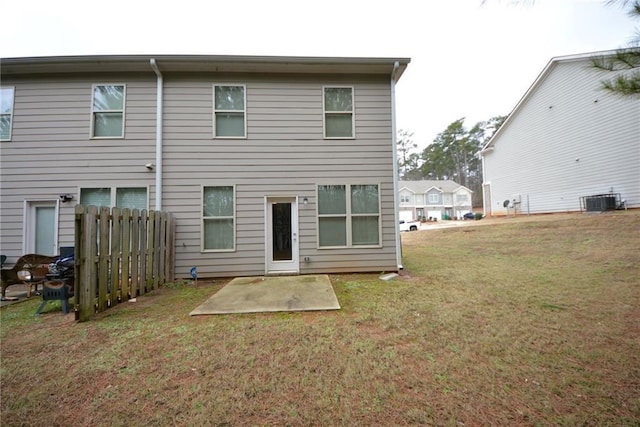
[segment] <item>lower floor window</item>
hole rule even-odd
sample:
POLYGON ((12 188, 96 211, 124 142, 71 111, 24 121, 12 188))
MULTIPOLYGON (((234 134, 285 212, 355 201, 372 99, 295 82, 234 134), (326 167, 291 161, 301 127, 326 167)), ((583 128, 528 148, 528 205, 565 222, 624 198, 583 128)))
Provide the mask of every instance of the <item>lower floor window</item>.
POLYGON ((202 247, 203 251, 231 251, 235 249, 235 188, 232 186, 205 186, 202 190, 202 247))
POLYGON ((135 209, 147 209, 148 205, 147 187, 103 187, 101 188, 80 188, 80 204, 87 206, 92 205, 100 207, 102 206, 135 209))
POLYGON ((348 185, 318 185, 318 225, 319 247, 379 246, 381 237, 379 185, 375 184, 358 185, 350 184, 348 185))

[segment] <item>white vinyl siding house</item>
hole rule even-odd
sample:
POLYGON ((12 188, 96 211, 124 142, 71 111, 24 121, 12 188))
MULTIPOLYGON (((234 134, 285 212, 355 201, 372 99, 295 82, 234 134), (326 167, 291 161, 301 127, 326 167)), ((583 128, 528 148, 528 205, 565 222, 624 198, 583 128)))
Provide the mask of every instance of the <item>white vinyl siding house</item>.
POLYGON ((614 77, 598 71, 592 67, 592 54, 553 58, 548 64, 489 143, 482 150, 484 169, 483 195, 485 215, 504 215, 510 213, 543 213, 580 211, 580 197, 618 192, 630 208, 640 206, 640 103, 637 98, 623 97, 602 90, 602 79, 614 77))
POLYGON ((118 205, 118 188, 145 188, 148 208, 158 204, 176 218, 176 277, 188 277, 191 267, 197 266, 200 277, 225 277, 280 272, 301 274, 343 272, 394 271, 400 266, 394 183, 392 87, 408 64, 408 59, 235 57, 165 56, 153 57, 162 76, 161 135, 158 135, 158 77, 150 65, 150 56, 117 57, 33 58, 2 60, 2 87, 15 87, 12 141, 2 142, 0 236, 10 262, 22 254, 24 202, 57 203, 59 213, 57 246, 67 246, 73 242, 73 208, 95 189, 108 189, 109 205, 118 205), (325 247, 319 240, 337 238, 336 230, 324 235, 320 228, 318 187, 329 185, 345 188, 344 241, 325 247), (122 137, 94 138, 94 114, 122 113, 122 137), (96 86, 123 86, 122 110, 94 108, 96 86), (348 89, 335 96, 328 110, 325 100, 325 88, 348 89), (289 245, 290 263, 281 263, 284 246, 289 245), (158 138, 162 138, 161 163, 156 162, 158 138), (75 196, 71 201, 60 203, 60 194, 75 196), (161 173, 162 192, 158 195, 157 174, 161 173), (333 124, 326 114, 340 116, 333 124), (288 229, 288 239, 278 233, 288 229), (337 136, 327 137, 327 128, 337 136))

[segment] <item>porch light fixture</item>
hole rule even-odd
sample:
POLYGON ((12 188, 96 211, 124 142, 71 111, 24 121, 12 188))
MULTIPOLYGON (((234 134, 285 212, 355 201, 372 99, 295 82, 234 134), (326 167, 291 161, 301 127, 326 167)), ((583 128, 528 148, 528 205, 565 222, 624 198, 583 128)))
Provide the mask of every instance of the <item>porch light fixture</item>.
POLYGON ((71 201, 74 198, 72 194, 60 194, 59 196, 60 200, 64 203, 71 201))
POLYGON ((303 204, 306 205, 308 204, 308 199, 309 198, 305 197, 303 199, 303 204))

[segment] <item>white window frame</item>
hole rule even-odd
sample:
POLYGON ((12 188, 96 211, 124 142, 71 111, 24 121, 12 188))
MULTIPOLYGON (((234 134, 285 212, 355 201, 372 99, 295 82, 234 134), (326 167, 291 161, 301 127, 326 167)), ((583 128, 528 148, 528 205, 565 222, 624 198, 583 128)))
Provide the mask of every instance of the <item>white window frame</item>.
POLYGON ((411 196, 406 194, 401 194, 400 197, 400 203, 410 204, 411 202, 411 196))
POLYGON ((214 83, 212 89, 212 119, 213 139, 247 139, 248 132, 247 125, 247 91, 246 84, 238 83, 214 83), (244 110, 216 110, 216 106, 215 93, 216 87, 243 87, 244 106, 244 110), (240 136, 218 136, 216 128, 216 113, 237 113, 241 111, 243 112, 244 126, 244 135, 240 136))
POLYGON ((1 138, 0 136, 0 141, 11 141, 12 137, 13 119, 14 114, 15 96, 15 86, 1 86, 0 89, 5 90, 10 89, 12 98, 11 103, 11 109, 9 113, 0 113, 0 115, 10 115, 9 134, 8 138, 1 138))
POLYGON ((209 185, 201 185, 200 210, 200 239, 201 253, 213 253, 234 252, 236 251, 237 213, 237 190, 235 184, 224 184, 209 185), (211 188, 214 187, 233 187, 233 199, 234 203, 233 208, 233 216, 221 216, 205 217, 203 212, 204 202, 204 192, 205 188, 211 188), (233 244, 232 248, 222 249, 205 249, 205 219, 233 219, 233 244))
POLYGON ((323 138, 325 139, 348 140, 356 138, 355 117, 355 111, 356 107, 355 102, 355 86, 331 85, 326 85, 322 87, 322 97, 323 119, 323 138), (327 89, 351 89, 352 104, 352 109, 350 112, 340 111, 332 111, 326 110, 325 97, 325 93, 327 89), (344 114, 342 115, 351 114, 351 122, 352 136, 327 136, 327 125, 326 120, 327 114, 344 114))
POLYGON ((124 139, 125 135, 125 121, 126 117, 125 112, 126 108, 127 88, 125 83, 100 83, 92 85, 91 94, 91 98, 90 139, 124 139), (123 86, 123 104, 121 110, 94 110, 94 102, 95 88, 103 86, 123 86), (95 136, 95 113, 122 113, 122 128, 120 136, 95 136))
POLYGON ((321 184, 316 184, 316 199, 318 203, 316 203, 316 225, 317 235, 316 248, 320 250, 331 249, 360 248, 382 248, 382 228, 381 197, 381 188, 380 183, 353 183, 349 184, 341 183, 323 183, 321 184), (324 185, 345 186, 345 194, 346 212, 343 214, 319 214, 319 186, 325 186, 324 185), (378 214, 366 213, 352 213, 351 208, 351 187, 360 185, 376 185, 378 190, 378 214), (325 217, 344 217, 346 222, 346 246, 320 246, 320 219, 325 217), (378 217, 378 245, 354 245, 352 240, 352 218, 357 217, 378 217))
POLYGON ((78 204, 81 204, 82 190, 89 190, 93 189, 106 188, 110 189, 110 203, 108 207, 111 208, 116 207, 117 195, 117 190, 124 188, 144 188, 146 192, 146 210, 149 210, 149 200, 150 196, 149 191, 149 186, 141 185, 129 185, 107 186, 99 184, 94 185, 89 185, 83 186, 78 188, 78 204))
POLYGON ((428 204, 432 205, 436 205, 440 203, 440 199, 441 195, 438 193, 429 193, 427 196, 427 198, 428 204), (435 200, 432 200, 432 196, 434 196, 435 200))

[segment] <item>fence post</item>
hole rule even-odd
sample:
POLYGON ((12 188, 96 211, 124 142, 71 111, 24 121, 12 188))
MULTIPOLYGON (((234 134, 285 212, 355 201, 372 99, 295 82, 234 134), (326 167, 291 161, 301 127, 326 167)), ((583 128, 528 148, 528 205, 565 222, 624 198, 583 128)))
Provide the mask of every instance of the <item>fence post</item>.
MULTIPOLYGON (((95 314, 96 287, 97 275, 96 269, 97 265, 97 208, 90 205, 82 215, 84 217, 80 220, 82 229, 81 233, 82 239, 78 247, 76 247, 76 255, 80 263, 78 268, 79 273, 76 279, 76 286, 77 292, 75 296, 78 306, 78 313, 77 317, 79 321, 87 321, 95 314)), ((76 212, 82 212, 84 207, 78 206, 76 212)))
POLYGON ((110 212, 108 207, 100 207, 99 224, 99 236, 98 273, 98 311, 101 312, 105 310, 107 306, 109 287, 109 230, 109 222, 110 212))
POLYGON ((165 261, 166 271, 166 281, 173 281, 175 277, 174 275, 175 261, 175 219, 171 213, 167 213, 169 222, 168 227, 168 234, 169 232, 167 247, 167 251, 165 261))
POLYGON ((132 216, 131 220, 132 224, 131 229, 131 292, 131 298, 136 298, 138 294, 140 273, 139 272, 140 240, 140 232, 139 227, 140 213, 138 209, 134 209, 132 212, 132 216))
POLYGON ((83 205, 78 204, 75 208, 74 215, 74 267, 74 313, 76 321, 80 320, 80 307, 79 300, 81 296, 82 272, 82 263, 86 263, 86 257, 82 243, 84 242, 84 220, 85 218, 83 205))
POLYGON ((130 267, 131 262, 130 257, 131 235, 130 236, 131 224, 131 214, 130 209, 126 208, 122 210, 122 250, 121 254, 122 278, 121 286, 122 298, 123 301, 129 299, 130 291, 129 287, 130 267))
POLYGON ((150 210, 147 223, 148 227, 147 233, 148 239, 146 251, 146 261, 147 265, 146 270, 146 278, 145 282, 147 291, 151 291, 153 288, 154 264, 154 249, 153 247, 155 243, 155 225, 156 211, 150 210))
POLYGON ((140 264, 139 286, 138 293, 140 296, 146 292, 147 259, 147 249, 148 221, 147 210, 142 210, 139 224, 140 228, 139 232, 140 244, 139 264, 140 264))
POLYGON ((162 212, 158 211, 155 211, 153 240, 154 242, 152 250, 153 256, 153 289, 155 290, 159 287, 160 265, 161 244, 162 226, 162 212))
POLYGON ((120 248, 121 248, 121 225, 120 208, 112 208, 111 212, 111 225, 110 234, 111 238, 110 255, 110 295, 111 307, 121 301, 122 301, 122 296, 120 291, 121 285, 120 248))

